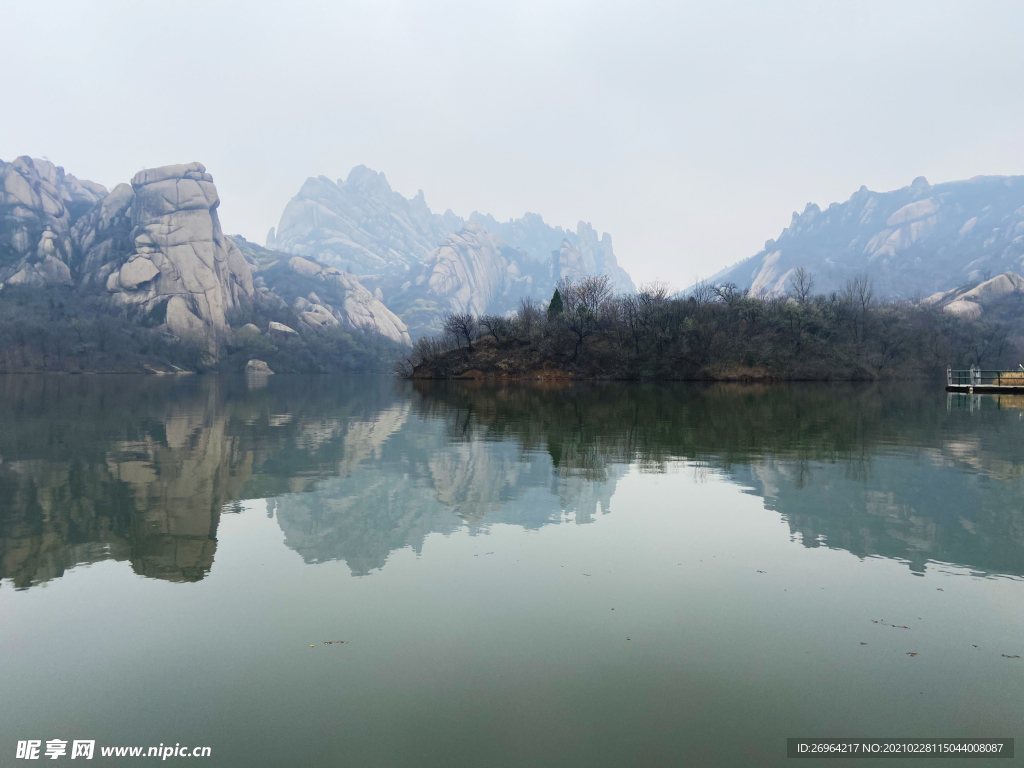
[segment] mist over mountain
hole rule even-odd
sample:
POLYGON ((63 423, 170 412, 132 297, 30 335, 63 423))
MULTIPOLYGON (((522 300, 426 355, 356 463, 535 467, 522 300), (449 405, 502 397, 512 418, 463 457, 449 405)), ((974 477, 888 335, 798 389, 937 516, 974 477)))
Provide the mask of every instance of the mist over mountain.
POLYGON ((427 206, 422 190, 409 200, 391 188, 384 175, 359 165, 344 179, 333 181, 323 176, 308 179, 283 211, 279 225, 268 233, 266 247, 294 255, 313 258, 356 276, 367 287, 381 290, 385 303, 397 312, 415 336, 440 329, 440 317, 447 311, 502 314, 514 309, 522 296, 548 300, 560 279, 608 273, 617 292, 636 291, 629 274, 618 265, 609 233, 600 236, 590 223, 580 221, 575 231, 549 225, 535 212, 504 222, 476 211, 466 220, 449 210, 439 215, 427 206))
POLYGON ((803 267, 812 274, 816 293, 841 289, 848 279, 864 274, 870 276, 879 294, 905 298, 923 297, 1006 272, 1020 272, 1024 261, 1024 176, 978 176, 971 179, 931 185, 924 177, 917 177, 910 186, 880 194, 862 186, 847 202, 830 204, 825 210, 810 202, 802 213, 794 212, 790 225, 775 239, 767 241, 762 251, 715 275, 711 280, 717 283, 731 282, 756 294, 784 293, 796 268, 803 267))

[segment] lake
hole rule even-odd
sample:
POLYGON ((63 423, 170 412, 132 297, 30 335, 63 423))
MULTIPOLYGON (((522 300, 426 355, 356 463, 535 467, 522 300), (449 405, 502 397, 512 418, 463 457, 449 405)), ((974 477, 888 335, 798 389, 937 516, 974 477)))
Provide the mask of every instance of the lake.
POLYGON ((96 765, 131 762, 101 757, 101 746, 208 745, 215 766, 770 766, 786 764, 786 737, 1016 737, 1024 710, 1024 478, 1024 398, 949 396, 935 384, 762 386, 674 384, 500 385, 404 382, 382 377, 222 377, 6 376, 0 383, 0 763, 12 765, 19 740, 96 740, 96 765))

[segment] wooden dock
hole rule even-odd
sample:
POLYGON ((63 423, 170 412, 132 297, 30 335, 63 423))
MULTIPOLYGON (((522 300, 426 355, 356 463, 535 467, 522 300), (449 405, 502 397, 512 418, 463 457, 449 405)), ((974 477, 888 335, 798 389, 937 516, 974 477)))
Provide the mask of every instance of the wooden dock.
POLYGON ((976 394, 1001 394, 1024 393, 1024 366, 1017 370, 984 370, 973 366, 968 370, 954 370, 947 367, 947 380, 946 391, 976 394))

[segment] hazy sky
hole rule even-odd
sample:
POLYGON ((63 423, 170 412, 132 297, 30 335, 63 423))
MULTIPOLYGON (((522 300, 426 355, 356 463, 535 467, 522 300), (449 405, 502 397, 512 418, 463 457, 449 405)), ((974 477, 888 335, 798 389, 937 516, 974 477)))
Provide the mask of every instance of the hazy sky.
POLYGON ((0 0, 3 113, 0 117, 0 158, 46 156, 73 174, 112 186, 145 167, 195 160, 205 163, 219 186, 223 227, 260 241, 308 175, 344 176, 358 163, 384 172, 393 188, 410 197, 422 188, 432 209, 467 215, 476 208, 504 219, 535 210, 551 223, 572 226, 581 218, 612 234, 618 259, 638 281, 665 278, 678 288, 753 253, 788 224, 793 209, 845 199, 863 183, 876 190, 898 189, 920 174, 935 182, 988 174, 1024 174, 1024 3, 946 2, 622 2, 363 2, 31 2, 0 0))

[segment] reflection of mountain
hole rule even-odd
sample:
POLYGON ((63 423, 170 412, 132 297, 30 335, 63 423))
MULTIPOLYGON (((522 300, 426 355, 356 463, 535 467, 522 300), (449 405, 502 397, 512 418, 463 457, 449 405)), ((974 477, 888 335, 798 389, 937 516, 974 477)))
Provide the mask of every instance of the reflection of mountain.
POLYGON ((279 377, 250 382, 241 379, 106 377, 93 378, 9 377, 0 380, 0 418, 7 427, 0 435, 0 576, 23 588, 58 576, 74 565, 108 559, 128 560, 139 575, 175 581, 201 580, 213 564, 219 515, 235 500, 271 497, 288 544, 310 562, 344 558, 356 574, 381 567, 392 549, 421 546, 427 534, 498 521, 533 527, 561 519, 564 508, 586 522, 602 497, 604 510, 611 490, 595 491, 593 482, 552 478, 548 455, 528 456, 512 443, 486 444, 481 440, 452 442, 445 420, 410 418, 412 403, 405 383, 373 378, 279 377), (551 486, 545 502, 520 510, 504 507, 532 490, 551 486))
MULTIPOLYGON (((580 523, 590 521, 599 502, 605 512, 617 478, 627 469, 621 465, 598 481, 554 475, 548 454, 523 451, 515 442, 490 442, 469 432, 463 440, 453 440, 447 423, 439 419, 414 419, 386 432, 387 442, 368 450, 369 443, 358 443, 358 451, 346 451, 345 472, 317 484, 314 492, 284 496, 273 502, 286 544, 312 563, 343 558, 356 576, 382 567, 391 551, 409 546, 419 553, 428 533, 448 534, 467 524, 474 530, 490 524, 506 523, 534 529, 562 519, 563 510, 580 523)), ((374 426, 355 421, 349 428, 349 435, 372 434, 374 426)))
POLYGON ((786 462, 767 457, 751 465, 733 468, 732 477, 765 499, 766 506, 782 513, 806 547, 827 546, 845 549, 861 557, 878 555, 906 560, 915 572, 924 572, 927 560, 962 563, 981 571, 1024 575, 1024 487, 1020 482, 994 478, 990 474, 967 472, 939 451, 923 450, 897 456, 881 454, 860 467, 857 462, 786 462))
POLYGON ((49 377, 3 377, 0 404, 5 428, 0 436, 0 578, 11 578, 18 588, 61 575, 68 566, 105 559, 130 560, 136 573, 174 581, 199 581, 212 566, 221 507, 231 497, 249 471, 247 463, 235 461, 225 418, 211 418, 216 393, 209 387, 171 387, 152 379, 130 378, 131 386, 117 386, 117 382, 49 377), (153 409, 155 399, 166 399, 158 408, 153 409))
POLYGON ((467 527, 475 534, 498 522, 532 529, 568 520, 584 524, 608 509, 619 478, 632 466, 646 472, 662 472, 675 460, 690 460, 750 489, 784 517, 806 546, 837 546, 859 555, 904 559, 920 572, 929 560, 956 562, 986 572, 1024 575, 1024 429, 1016 411, 961 405, 920 387, 860 388, 850 386, 764 387, 671 385, 487 386, 443 382, 410 384, 384 378, 278 377, 263 380, 147 377, 6 377, 0 383, 0 577, 22 588, 55 577, 76 564, 109 559, 128 561, 140 575, 176 581, 200 580, 213 566, 219 517, 242 499, 269 499, 288 545, 310 563, 342 559, 357 576, 381 567, 396 548, 420 550, 427 536, 467 527))
POLYGON ((959 563, 984 571, 1024 576, 1024 427, 1013 412, 992 407, 972 410, 929 389, 910 385, 880 389, 848 386, 766 387, 716 386, 581 386, 549 389, 423 383, 425 407, 437 415, 449 411, 485 428, 489 436, 511 438, 520 444, 549 451, 558 466, 583 474, 613 463, 631 462, 648 471, 662 471, 672 459, 690 459, 717 470, 765 499, 766 506, 783 514, 804 545, 844 548, 860 556, 877 555, 905 560, 919 572, 928 560, 959 563))

